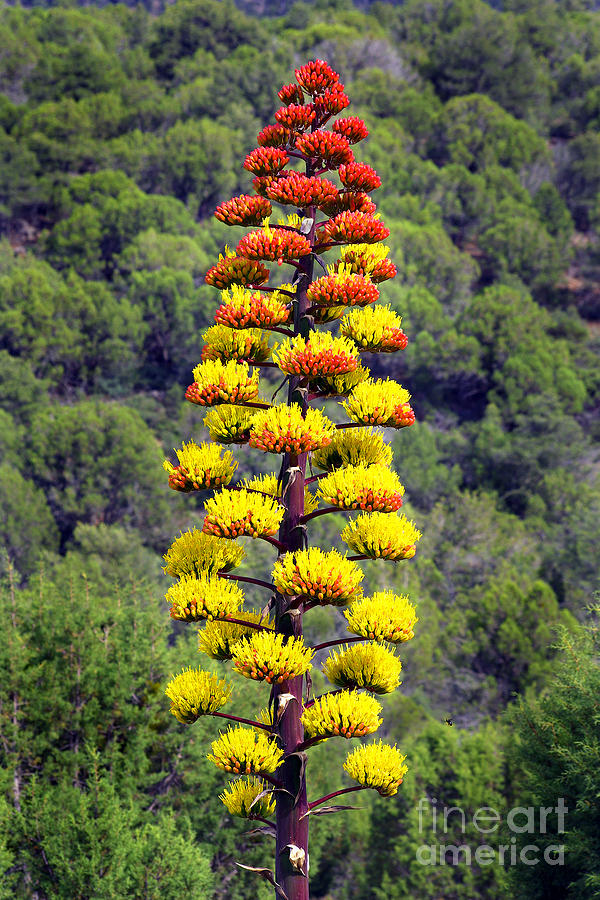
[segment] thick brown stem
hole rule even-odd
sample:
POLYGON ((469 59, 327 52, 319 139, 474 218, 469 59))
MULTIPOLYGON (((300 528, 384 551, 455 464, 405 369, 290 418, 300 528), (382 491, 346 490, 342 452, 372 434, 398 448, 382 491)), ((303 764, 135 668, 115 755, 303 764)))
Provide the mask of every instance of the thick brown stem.
MULTIPOLYGON (((295 753, 305 737, 301 717, 302 713, 303 675, 274 687, 274 700, 277 707, 279 694, 291 694, 297 701, 287 703, 278 725, 279 738, 286 757, 276 773, 287 792, 278 792, 276 805, 276 880, 290 900, 309 900, 308 867, 308 806, 303 758, 295 753), (299 868, 292 864, 290 857, 290 846, 298 847, 305 857, 299 868)), ((286 509, 279 533, 280 543, 287 552, 301 550, 307 545, 303 523, 306 455, 285 454, 281 474, 283 501, 286 509)), ((305 315, 309 305, 307 289, 313 278, 313 257, 305 257, 301 262, 297 279, 294 331, 296 335, 308 336, 313 326, 313 319, 305 315)), ((287 608, 287 598, 278 594, 276 613, 276 631, 289 637, 300 637, 302 633, 302 609, 291 611, 287 608)), ((307 390, 298 377, 290 377, 288 403, 299 403, 304 416, 308 407, 307 390)), ((314 223, 307 236, 312 245, 314 238, 314 223)), ((305 215, 314 221, 315 210, 310 208, 305 215)))

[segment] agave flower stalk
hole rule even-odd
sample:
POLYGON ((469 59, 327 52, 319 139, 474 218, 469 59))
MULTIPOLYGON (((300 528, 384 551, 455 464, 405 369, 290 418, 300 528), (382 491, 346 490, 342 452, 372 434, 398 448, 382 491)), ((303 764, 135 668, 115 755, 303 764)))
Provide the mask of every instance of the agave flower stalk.
POLYGON ((325 740, 358 740, 381 728, 377 695, 394 690, 400 682, 401 648, 413 635, 418 616, 409 598, 387 590, 363 597, 361 559, 395 562, 413 558, 421 532, 399 511, 405 488, 394 470, 385 430, 409 427, 415 419, 408 391, 391 379, 375 380, 359 355, 402 352, 407 342, 397 310, 378 304, 383 284, 397 273, 383 242, 389 233, 370 195, 382 182, 372 167, 355 159, 352 148, 369 134, 364 122, 356 116, 337 117, 350 104, 337 73, 322 59, 297 68, 295 81, 280 88, 282 105, 243 161, 254 191, 221 202, 214 214, 223 224, 251 229, 208 270, 205 281, 220 291, 214 326, 207 330, 186 399, 206 408, 205 425, 215 446, 189 442, 177 451, 178 463, 165 462, 171 488, 184 493, 208 491, 202 527, 180 535, 165 556, 165 572, 177 581, 166 592, 174 619, 202 624, 198 649, 238 675, 263 683, 270 694, 268 706, 252 720, 219 711, 229 697, 229 687, 208 673, 186 670, 167 687, 173 713, 183 725, 209 714, 236 722, 213 741, 211 759, 221 770, 241 778, 227 785, 220 798, 231 814, 275 825, 275 873, 264 870, 280 898, 309 900, 309 812, 337 795, 370 788, 390 797, 398 790, 406 770, 402 753, 381 741, 358 747, 348 755, 344 769, 354 782, 308 803, 306 774, 310 747, 325 740), (344 609, 348 636, 309 647, 303 641, 303 616, 322 604, 344 609), (309 525, 313 518, 333 511, 346 513, 341 539, 352 554, 310 546, 309 525), (273 547, 272 581, 231 573, 245 557, 242 543, 258 537, 273 547), (237 444, 276 459, 272 474, 233 483, 235 464, 230 451, 237 444), (308 685, 315 652, 340 645, 322 664, 333 689, 311 701, 308 685), (261 395, 260 370, 265 366, 277 367, 287 382, 287 399, 268 402, 261 395), (244 582, 266 589, 271 598, 263 611, 244 608, 244 582), (349 420, 339 423, 311 405, 315 398, 338 404, 349 420), (289 281, 273 278, 283 266, 289 281), (321 256, 334 249, 334 257, 323 263, 321 256))

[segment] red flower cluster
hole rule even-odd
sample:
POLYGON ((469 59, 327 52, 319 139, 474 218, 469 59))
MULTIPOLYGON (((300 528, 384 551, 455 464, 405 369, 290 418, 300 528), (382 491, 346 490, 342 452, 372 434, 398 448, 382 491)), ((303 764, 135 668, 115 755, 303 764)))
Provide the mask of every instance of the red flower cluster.
POLYGON ((255 383, 249 383, 233 387, 229 386, 222 377, 219 382, 202 387, 196 382, 188 386, 185 393, 185 399, 196 405, 205 406, 213 406, 219 403, 240 404, 257 399, 258 389, 255 383))
POLYGON ((332 125, 332 131, 342 135, 347 139, 350 144, 355 144, 367 137, 369 133, 363 120, 354 116, 336 120, 332 125))
POLYGON ((380 221, 371 215, 359 212, 344 211, 324 225, 319 235, 320 240, 336 242, 353 243, 374 243, 382 240, 389 236, 389 229, 380 221))
MULTIPOLYGON (((402 494, 398 491, 389 491, 385 489, 379 489, 366 488, 357 490, 351 508, 356 509, 360 509, 369 512, 379 511, 388 513, 397 511, 402 505, 402 494)), ((344 509, 348 508, 346 499, 341 490, 338 490, 336 495, 325 498, 334 506, 344 509)))
POLYGON ((215 211, 214 216, 226 225, 240 225, 247 226, 260 225, 264 219, 271 215, 272 209, 270 202, 266 199, 251 195, 240 195, 220 204, 215 211))
POLYGON ((214 316, 215 323, 238 329, 276 326, 288 323, 292 315, 291 311, 282 303, 273 299, 273 295, 267 297, 257 292, 250 295, 248 307, 225 303, 218 307, 214 316))
POLYGON ((379 296, 379 292, 373 283, 367 278, 361 275, 354 274, 341 276, 337 274, 332 274, 321 278, 312 282, 307 291, 307 296, 311 303, 320 306, 328 307, 341 306, 359 306, 363 307, 376 302, 379 296))
POLYGON ((333 217, 346 210, 351 211, 373 214, 376 210, 376 205, 366 193, 349 191, 349 192, 338 193, 336 198, 320 207, 326 214, 333 217))
MULTIPOLYGON (((385 352, 390 353, 406 349, 408 342, 408 338, 401 328, 389 328, 386 331, 377 349, 377 352, 385 352)), ((413 414, 413 423, 414 421, 414 412, 413 414)))
POLYGON ((389 426, 397 428, 408 427, 415 423, 415 415, 413 410, 409 403, 403 403, 394 408, 391 420, 387 423, 389 426))
POLYGON ((344 252, 344 262, 350 266, 353 272, 360 274, 367 274, 373 282, 377 284, 395 277, 397 273, 396 267, 388 258, 384 258, 378 261, 374 267, 371 266, 371 260, 368 251, 360 249, 349 249, 344 252))
POLYGON ((295 76, 298 83, 309 93, 314 95, 323 93, 326 90, 339 82, 339 76, 326 61, 318 59, 308 63, 301 67, 295 70, 295 76))
POLYGON ((304 97, 302 89, 298 84, 291 83, 283 86, 281 88, 277 93, 277 95, 282 102, 286 104, 290 104, 294 103, 303 104, 304 100, 304 97))
POLYGON ((333 115, 337 114, 347 107, 350 103, 348 96, 344 93, 343 84, 339 83, 326 90, 322 95, 315 97, 314 104, 318 118, 323 121, 333 115))
POLYGON ((299 150, 312 160, 314 165, 321 165, 330 169, 336 169, 339 165, 353 162, 354 158, 348 142, 344 136, 318 129, 312 133, 298 136, 296 140, 296 145, 299 150))
POLYGON ((310 177, 298 172, 290 172, 287 176, 272 180, 266 188, 266 193, 269 198, 284 204, 293 204, 298 207, 303 208, 313 205, 320 207, 324 204, 330 202, 339 195, 337 189, 333 182, 317 177, 310 177))
POLYGON ((292 132, 288 129, 278 124, 276 125, 270 124, 265 126, 257 136, 257 142, 259 146, 270 147, 283 147, 288 144, 292 136, 292 132))
POLYGON ((265 283, 268 279, 270 273, 262 264, 240 256, 226 256, 220 258, 218 263, 209 269, 205 277, 206 283, 220 289, 225 289, 235 284, 242 285, 257 285, 265 283))
POLYGON ((259 176, 271 175, 277 173, 286 165, 289 160, 288 154, 283 150, 278 148, 261 146, 255 149, 247 155, 243 164, 245 169, 259 176))
POLYGON ((291 104, 276 111, 274 116, 277 122, 286 128, 293 130, 304 130, 316 119, 316 113, 313 105, 299 105, 291 104))
POLYGON ((311 251, 311 245, 307 238, 298 232, 274 228, 274 229, 254 231, 246 234, 239 242, 235 251, 241 256, 249 259, 260 260, 271 260, 280 262, 308 255, 311 251))
POLYGON ((345 374, 353 371, 357 368, 358 362, 356 356, 339 346, 334 346, 330 348, 316 349, 312 347, 309 339, 304 347, 291 347, 286 351, 280 350, 278 364, 280 369, 287 374, 294 375, 302 375, 312 378, 345 374))
POLYGON ((340 166, 339 171, 340 180, 348 189, 358 191, 371 191, 381 186, 381 179, 373 168, 363 163, 354 162, 348 165, 344 165, 340 166))

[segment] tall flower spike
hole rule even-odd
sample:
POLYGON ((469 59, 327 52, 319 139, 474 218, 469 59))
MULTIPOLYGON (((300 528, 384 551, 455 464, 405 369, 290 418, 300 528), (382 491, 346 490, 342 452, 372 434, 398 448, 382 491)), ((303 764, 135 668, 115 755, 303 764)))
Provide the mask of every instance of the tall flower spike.
POLYGON ((221 405, 210 410, 205 416, 203 422, 204 426, 208 428, 211 440, 223 444, 243 444, 248 442, 252 423, 255 412, 238 406, 221 405))
POLYGON ((351 271, 357 274, 368 275, 373 283, 377 284, 395 277, 397 273, 396 267, 387 257, 390 248, 380 243, 369 244, 364 243, 349 245, 341 249, 341 261, 351 271))
POLYGON ((400 683, 401 662, 393 652, 382 645, 369 643, 343 647, 340 653, 333 651, 323 665, 323 671, 330 682, 342 688, 363 688, 368 691, 379 694, 389 693, 397 688, 400 683))
POLYGON ((264 733, 251 728, 238 727, 229 729, 211 744, 213 753, 207 756, 217 767, 227 772, 235 774, 256 775, 273 773, 279 765, 284 754, 275 741, 271 739, 264 733))
POLYGON ((209 269, 205 277, 206 283, 220 289, 225 289, 234 285, 262 285, 269 279, 269 272, 261 262, 231 253, 226 252, 226 256, 220 255, 218 263, 209 269))
POLYGON ((227 572, 239 566, 245 555, 243 547, 202 533, 199 529, 194 528, 180 534, 164 556, 166 564, 163 572, 174 577, 180 577, 187 576, 200 577, 204 574, 209 575, 220 571, 227 572))
POLYGON ((348 630, 356 635, 381 642, 398 643, 408 641, 414 637, 414 627, 418 620, 414 606, 410 602, 409 598, 404 595, 397 595, 392 591, 375 592, 371 597, 366 597, 359 601, 354 602, 344 614, 348 622, 348 630))
POLYGON ((364 352, 395 352, 406 348, 408 341, 407 337, 400 327, 402 319, 388 306, 353 310, 341 320, 340 333, 350 339, 364 352))
POLYGON ((312 649, 305 646, 303 638, 284 637, 284 635, 271 632, 257 632, 241 640, 231 648, 236 671, 247 678, 258 681, 265 681, 270 684, 278 684, 303 674, 311 668, 312 649))
POLYGON ((179 465, 175 466, 166 459, 162 466, 169 475, 169 485, 172 489, 183 492, 189 492, 195 490, 204 490, 229 484, 238 464, 228 450, 222 457, 222 449, 212 444, 203 443, 199 445, 192 441, 182 444, 182 450, 176 450, 179 465))
POLYGON ((394 472, 382 465, 359 465, 333 471, 320 482, 318 494, 326 503, 345 510, 362 509, 370 512, 375 510, 385 513, 393 512, 401 507, 404 488, 394 472))
POLYGON ((336 338, 329 332, 312 332, 307 341, 300 336, 283 341, 273 353, 273 359, 282 371, 291 375, 302 375, 312 378, 319 376, 337 375, 354 371, 359 364, 358 351, 353 343, 344 338, 336 338))
POLYGON ((269 200, 258 196, 248 195, 240 195, 220 204, 215 211, 214 216, 226 225, 256 226, 261 224, 263 220, 271 215, 272 209, 269 200))
POLYGON ((349 753, 343 767, 352 779, 367 788, 372 788, 385 797, 393 796, 397 791, 408 769, 404 762, 406 758, 395 746, 386 745, 379 741, 378 743, 359 747, 349 753))
MULTIPOLYGON (((246 626, 236 623, 212 620, 208 622, 205 627, 198 632, 198 649, 213 659, 224 661, 232 658, 232 647, 243 638, 251 635, 257 630, 250 625, 246 626)), ((233 617, 254 624, 261 624, 268 628, 273 628, 274 624, 271 619, 263 619, 261 611, 253 610, 249 612, 237 611, 233 617)))
POLYGON ((182 724, 192 724, 201 716, 213 713, 219 709, 226 703, 230 696, 232 688, 227 682, 208 672, 197 669, 188 668, 183 670, 178 676, 173 677, 164 692, 171 701, 170 711, 182 724))
POLYGON ((205 507, 206 513, 202 532, 223 538, 232 539, 245 535, 254 538, 274 535, 278 529, 284 514, 284 508, 275 500, 256 493, 251 493, 246 490, 230 490, 224 489, 206 502, 205 507))
POLYGON ((366 306, 375 302, 379 296, 379 292, 377 288, 368 277, 352 273, 342 267, 312 282, 307 292, 308 299, 315 305, 328 307, 343 306, 366 306))
POLYGON ((321 227, 319 234, 319 242, 349 243, 374 243, 382 241, 389 236, 390 231, 380 220, 369 214, 360 212, 344 211, 321 227))
POLYGON ((404 425, 414 424, 414 414, 408 403, 410 397, 410 393, 393 380, 367 380, 359 385, 342 405, 352 421, 360 424, 377 425, 396 428, 403 427, 400 417, 404 416, 404 425))
POLYGON ((198 577, 182 576, 180 581, 170 587, 166 594, 166 601, 171 604, 170 616, 176 620, 190 622, 205 619, 211 620, 217 617, 223 617, 236 614, 244 599, 243 591, 233 582, 224 580, 215 575, 202 574, 198 577))
POLYGON ((236 330, 223 325, 215 325, 205 331, 202 336, 205 343, 202 349, 201 357, 202 361, 211 360, 220 360, 224 362, 231 360, 244 360, 258 363, 267 360, 271 354, 267 336, 257 329, 236 330))
POLYGON ((220 404, 242 404, 256 399, 258 395, 259 375, 257 371, 250 375, 247 363, 239 363, 233 360, 225 363, 219 360, 208 360, 195 367, 193 372, 194 383, 187 388, 185 396, 188 401, 201 406, 214 406, 220 404))
POLYGON ((343 606, 362 595, 361 582, 365 576, 358 566, 335 550, 326 552, 318 548, 310 548, 306 550, 286 554, 275 563, 272 574, 277 590, 286 595, 301 597, 323 605, 343 606))
POLYGON ((248 233, 238 242, 237 253, 242 257, 254 260, 287 261, 294 260, 307 255, 311 252, 311 245, 307 238, 298 232, 266 227, 261 230, 248 233))
MULTIPOLYGON (((243 479, 239 485, 250 490, 254 490, 262 492, 274 498, 281 499, 281 483, 274 473, 255 477, 250 479, 243 479)), ((307 486, 305 487, 304 494, 304 513, 305 515, 315 510, 318 506, 318 501, 307 486)))
POLYGON ((245 819, 260 818, 266 818, 275 812, 275 802, 270 794, 257 799, 265 790, 265 782, 253 777, 244 777, 228 784, 223 793, 218 796, 231 815, 245 819))
MULTIPOLYGON (((348 466, 371 465, 381 465, 387 467, 391 464, 393 455, 391 447, 384 441, 383 435, 370 428, 361 430, 353 429, 345 429, 338 431, 332 443, 327 447, 314 452, 312 456, 312 465, 320 469, 330 471, 348 466)), ((380 515, 387 520, 388 516, 380 515)))
POLYGON ((408 520, 405 516, 393 516, 380 512, 374 512, 370 514, 364 514, 347 524, 341 534, 341 538, 351 550, 360 555, 375 559, 399 560, 412 558, 416 551, 416 544, 421 537, 421 532, 417 530, 413 522, 408 520))
POLYGON ((289 159, 289 155, 283 149, 263 146, 255 149, 245 157, 244 168, 257 176, 266 176, 275 174, 285 167, 289 159))
POLYGON ((304 711, 302 720, 307 738, 324 739, 335 736, 341 736, 346 738, 361 737, 376 731, 383 722, 379 715, 382 707, 374 697, 354 691, 344 691, 340 693, 325 694, 304 711))
POLYGON ((304 419, 299 405, 293 404, 282 404, 265 411, 257 413, 253 420, 249 443, 250 447, 273 453, 292 453, 297 455, 326 446, 331 442, 336 431, 335 426, 320 410, 309 408, 304 419))
POLYGON ((233 286, 230 291, 223 291, 221 305, 215 313, 215 323, 233 328, 267 328, 289 323, 291 316, 291 310, 287 305, 290 299, 276 291, 271 294, 262 294, 244 289, 239 286, 233 286))

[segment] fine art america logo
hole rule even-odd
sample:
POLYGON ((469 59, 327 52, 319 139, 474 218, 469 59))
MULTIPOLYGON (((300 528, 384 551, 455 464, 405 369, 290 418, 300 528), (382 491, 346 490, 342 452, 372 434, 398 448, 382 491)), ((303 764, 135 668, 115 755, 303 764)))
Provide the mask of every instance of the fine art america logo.
POLYGON ((504 820, 511 835, 507 842, 494 845, 477 842, 476 847, 468 844, 422 843, 416 851, 416 859, 423 866, 449 865, 506 866, 545 864, 551 866, 564 865, 564 844, 548 844, 542 848, 535 843, 535 835, 561 834, 565 831, 564 822, 568 809, 564 803, 564 798, 558 798, 556 807, 513 807, 503 816, 492 807, 481 807, 469 814, 460 807, 439 807, 436 799, 421 798, 417 807, 420 835, 433 834, 439 840, 451 830, 455 834, 457 830, 463 835, 472 828, 482 836, 494 834, 504 820), (517 844, 517 835, 531 835, 531 843, 517 844))

